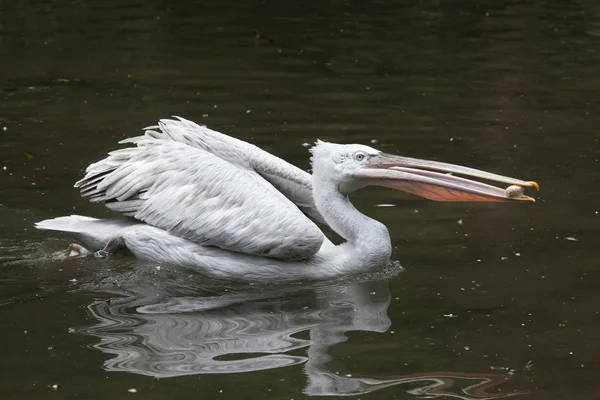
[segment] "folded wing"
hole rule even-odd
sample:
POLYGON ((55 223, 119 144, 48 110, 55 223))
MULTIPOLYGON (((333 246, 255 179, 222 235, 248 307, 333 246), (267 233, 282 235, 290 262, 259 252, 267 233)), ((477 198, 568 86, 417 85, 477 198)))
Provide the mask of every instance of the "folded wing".
MULTIPOLYGON (((308 258, 318 251, 324 239, 323 235, 316 225, 303 214, 298 207, 313 208, 310 196, 310 181, 302 170, 299 175, 293 166, 259 149, 262 153, 248 157, 248 153, 257 147, 221 134, 224 146, 211 142, 213 148, 187 143, 183 139, 159 137, 167 131, 163 124, 160 130, 147 130, 145 135, 128 140, 137 146, 114 151, 106 158, 88 167, 85 177, 74 185, 80 188, 82 196, 94 202, 104 202, 108 208, 166 230, 175 235, 203 245, 215 246, 239 252, 292 260, 308 258), (289 193, 284 194, 274 186, 253 166, 252 162, 266 165, 263 173, 280 182, 289 193), (295 196, 306 203, 295 205, 290 198, 295 196)), ((184 122, 167 120, 176 124, 184 122)))

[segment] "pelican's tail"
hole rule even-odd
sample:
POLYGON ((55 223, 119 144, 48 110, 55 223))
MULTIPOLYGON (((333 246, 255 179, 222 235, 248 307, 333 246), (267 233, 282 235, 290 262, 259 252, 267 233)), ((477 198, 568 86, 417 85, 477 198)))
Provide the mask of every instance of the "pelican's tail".
POLYGON ((64 216, 45 220, 35 223, 35 228, 43 230, 52 230, 77 233, 85 232, 91 225, 100 220, 95 218, 77 215, 72 215, 70 216, 64 216))
POLYGON ((38 222, 34 225, 38 229, 59 231, 72 233, 87 246, 98 249, 104 248, 107 243, 114 237, 122 234, 126 228, 139 223, 139 222, 132 219, 99 219, 77 215, 59 217, 38 222))

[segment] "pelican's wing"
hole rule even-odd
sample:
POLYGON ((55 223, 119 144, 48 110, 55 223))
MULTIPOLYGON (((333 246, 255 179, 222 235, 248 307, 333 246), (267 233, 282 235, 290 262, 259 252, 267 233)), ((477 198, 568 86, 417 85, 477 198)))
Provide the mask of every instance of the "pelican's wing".
POLYGON ((251 144, 213 130, 177 116, 176 119, 161 119, 158 125, 146 128, 144 135, 124 140, 120 143, 137 143, 142 140, 151 138, 182 143, 195 148, 204 150, 232 164, 245 169, 252 169, 262 176, 269 183, 285 196, 310 217, 322 223, 326 224, 316 207, 312 195, 312 182, 311 175, 291 164, 251 144))
POLYGON ((245 253, 262 255, 284 259, 302 259, 314 255, 319 249, 324 239, 323 233, 296 206, 255 171, 240 160, 233 163, 205 150, 176 141, 144 136, 132 139, 138 146, 114 151, 106 158, 88 167, 86 176, 75 185, 81 189, 81 195, 95 202, 104 201, 109 208, 168 231, 173 234, 200 244, 214 246, 245 253))

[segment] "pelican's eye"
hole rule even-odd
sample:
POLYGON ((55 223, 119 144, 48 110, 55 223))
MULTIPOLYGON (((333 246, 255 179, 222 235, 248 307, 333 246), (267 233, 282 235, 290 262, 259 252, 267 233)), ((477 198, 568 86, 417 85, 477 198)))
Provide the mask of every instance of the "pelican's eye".
POLYGON ((359 151, 359 152, 354 153, 354 159, 358 161, 360 161, 364 160, 366 156, 364 152, 359 151))

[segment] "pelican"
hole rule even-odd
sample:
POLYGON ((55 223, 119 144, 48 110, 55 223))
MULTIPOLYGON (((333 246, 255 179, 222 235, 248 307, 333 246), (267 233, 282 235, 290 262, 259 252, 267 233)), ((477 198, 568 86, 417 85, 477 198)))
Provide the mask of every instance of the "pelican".
MULTIPOLYGON (((399 190, 437 201, 533 202, 533 198, 523 194, 523 187, 540 187, 535 183, 450 164, 391 155, 365 145, 328 143, 319 140, 311 150, 312 175, 251 144, 209 129, 179 117, 159 121, 158 125, 145 128, 143 135, 120 141, 134 146, 117 150, 87 168, 85 177, 76 183, 83 197, 101 203, 126 217, 118 219, 99 219, 75 215, 37 222, 36 228, 71 232, 85 245, 99 250, 93 254, 102 258, 125 248, 141 259, 190 267, 210 277, 237 280, 275 279, 280 280, 325 279, 366 271, 389 263, 392 249, 389 233, 383 224, 359 212, 347 198, 352 192, 367 186, 376 185, 399 190), (346 241, 335 246, 312 220, 328 226, 346 241), (512 185, 504 189, 456 175, 468 176, 512 185)), ((84 247, 72 244, 71 253, 88 254, 84 247)))

